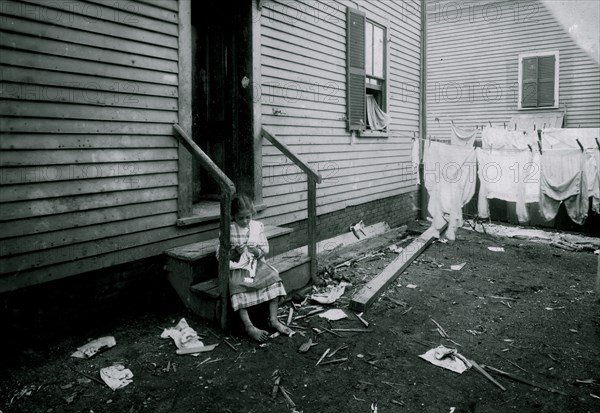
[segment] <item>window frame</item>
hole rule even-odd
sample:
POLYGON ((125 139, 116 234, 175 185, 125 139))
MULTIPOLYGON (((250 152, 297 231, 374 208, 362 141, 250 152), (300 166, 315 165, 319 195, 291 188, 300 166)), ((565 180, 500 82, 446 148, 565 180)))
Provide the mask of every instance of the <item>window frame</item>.
MULTIPOLYGON (((391 39, 390 34, 390 21, 365 10, 360 10, 348 7, 348 11, 364 15, 364 25, 363 30, 365 35, 364 66, 364 98, 365 102, 364 125, 362 129, 352 129, 350 126, 350 119, 348 119, 349 129, 352 132, 356 131, 358 137, 387 137, 391 134, 389 127, 385 130, 380 131, 376 130, 367 129, 366 110, 367 80, 366 65, 367 50, 366 47, 366 30, 368 22, 383 29, 383 49, 383 78, 381 95, 382 105, 381 109, 389 114, 389 95, 390 69, 389 60, 391 39)), ((347 106, 347 113, 349 110, 350 104, 348 101, 347 106)), ((346 70, 348 76, 350 70, 348 66, 346 70)), ((350 33, 346 31, 347 41, 350 33)))
MULTIPOLYGON (((559 109, 560 105, 559 97, 560 75, 560 60, 559 58, 560 54, 558 50, 551 51, 543 51, 523 53, 518 55, 518 94, 517 109, 522 111, 535 110, 559 109), (554 56, 555 60, 554 83, 554 104, 551 106, 523 107, 523 63, 526 58, 537 57, 547 57, 550 56, 554 56)), ((539 78, 538 83, 539 85, 539 78)))

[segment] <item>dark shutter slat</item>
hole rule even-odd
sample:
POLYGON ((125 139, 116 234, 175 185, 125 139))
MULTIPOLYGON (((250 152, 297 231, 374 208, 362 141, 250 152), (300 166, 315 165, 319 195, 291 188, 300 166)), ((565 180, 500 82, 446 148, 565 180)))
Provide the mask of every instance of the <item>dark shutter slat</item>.
POLYGON ((348 117, 349 130, 363 130, 365 124, 364 119, 366 111, 365 80, 365 28, 366 16, 364 12, 349 8, 347 10, 347 95, 348 117))
POLYGON ((539 58, 538 63, 538 106, 543 107, 554 106, 555 104, 554 100, 555 84, 555 56, 544 56, 539 58))

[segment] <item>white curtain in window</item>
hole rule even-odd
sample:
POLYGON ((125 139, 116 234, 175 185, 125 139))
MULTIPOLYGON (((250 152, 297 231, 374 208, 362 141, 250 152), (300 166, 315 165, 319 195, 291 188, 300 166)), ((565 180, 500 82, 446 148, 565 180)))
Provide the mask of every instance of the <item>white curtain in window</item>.
POLYGON ((387 128, 390 122, 390 116, 379 107, 373 95, 367 95, 367 117, 368 125, 371 130, 383 130, 387 128))

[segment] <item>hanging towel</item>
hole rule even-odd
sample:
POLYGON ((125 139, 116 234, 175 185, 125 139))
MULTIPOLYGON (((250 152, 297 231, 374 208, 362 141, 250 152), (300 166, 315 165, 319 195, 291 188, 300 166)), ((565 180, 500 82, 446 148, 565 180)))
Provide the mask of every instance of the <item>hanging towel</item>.
POLYGON ((482 149, 513 149, 522 150, 529 149, 529 145, 533 148, 537 148, 537 132, 524 130, 508 130, 503 128, 487 127, 482 130, 482 149))
POLYGON ((453 124, 451 124, 451 143, 452 145, 472 147, 475 138, 478 132, 478 129, 472 130, 468 130, 457 127, 453 124))
POLYGON ((600 213, 600 150, 596 142, 596 138, 600 139, 600 128, 567 128, 565 129, 544 129, 542 132, 542 147, 554 149, 581 149, 578 144, 577 139, 581 143, 585 150, 585 171, 588 194, 592 199, 592 210, 597 213, 600 213))
POLYGON ((539 152, 533 152, 528 150, 516 151, 491 150, 477 149, 478 174, 480 185, 478 199, 478 215, 482 218, 489 218, 489 210, 488 199, 498 199, 516 203, 516 211, 519 222, 524 223, 529 220, 526 203, 539 202, 539 185, 540 181, 539 168, 539 152))
POLYGON ((580 225, 586 220, 588 208, 588 194, 585 170, 585 163, 586 155, 578 149, 564 149, 562 150, 544 150, 540 162, 540 210, 545 219, 549 221, 557 215, 560 205, 564 202, 569 217, 576 223, 580 225))
POLYGON ((428 212, 433 219, 432 227, 438 231, 435 235, 439 237, 439 229, 443 227, 446 221, 444 215, 449 214, 448 227, 446 234, 447 238, 451 240, 455 239, 455 232, 457 228, 463 225, 462 207, 468 203, 474 195, 476 180, 476 153, 474 148, 449 145, 437 142, 433 142, 425 145, 424 158, 424 176, 425 186, 429 194, 428 212))
POLYGON ((382 110, 378 105, 373 95, 367 95, 367 118, 368 124, 371 130, 383 130, 387 128, 390 122, 390 116, 382 110))

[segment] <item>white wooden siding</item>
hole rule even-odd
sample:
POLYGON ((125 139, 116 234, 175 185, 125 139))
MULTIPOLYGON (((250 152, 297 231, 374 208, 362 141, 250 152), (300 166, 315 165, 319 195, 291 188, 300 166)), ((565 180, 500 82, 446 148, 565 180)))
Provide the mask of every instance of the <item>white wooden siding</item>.
MULTIPOLYGON (((270 130, 321 174, 325 181, 317 187, 318 215, 367 202, 415 190, 415 182, 408 167, 413 131, 418 135, 419 119, 420 39, 420 11, 417 3, 408 8, 404 0, 384 1, 325 1, 303 0, 291 2, 280 0, 264 3, 261 19, 262 50, 261 54, 262 72, 261 97, 263 126, 270 130), (392 117, 389 138, 352 137, 347 130, 346 113, 346 6, 366 11, 376 16, 390 21, 389 43, 390 75, 387 84, 390 90, 388 110, 392 117)), ((268 207, 261 217, 272 223, 283 224, 306 218, 306 176, 270 144, 264 142, 263 147, 263 198, 268 207)))
POLYGON ((22 1, 3 1, 0 18, 0 181, 2 188, 0 195, 0 290, 19 287, 160 254, 167 248, 196 240, 198 232, 207 228, 177 229, 177 140, 172 134, 172 124, 178 120, 178 9, 176 0, 106 2, 101 0, 56 2, 26 0, 22 1))
POLYGON ((520 2, 495 0, 468 3, 440 1, 428 6, 427 71, 427 109, 428 135, 449 140, 451 119, 456 125, 469 129, 489 124, 502 125, 514 115, 526 113, 532 114, 554 112, 552 109, 518 110, 518 57, 519 53, 559 50, 560 60, 559 111, 566 109, 565 127, 600 128, 600 68, 571 38, 565 30, 539 0, 520 2))

